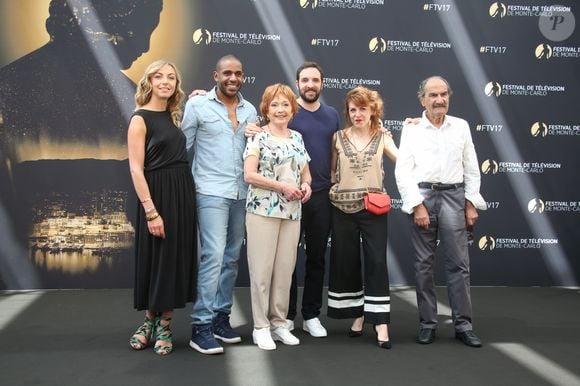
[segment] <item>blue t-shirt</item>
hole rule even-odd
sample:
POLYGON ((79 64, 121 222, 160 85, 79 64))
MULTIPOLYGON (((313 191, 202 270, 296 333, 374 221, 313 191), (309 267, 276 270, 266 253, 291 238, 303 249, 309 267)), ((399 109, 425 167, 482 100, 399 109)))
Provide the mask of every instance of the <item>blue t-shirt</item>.
POLYGON ((339 116, 337 112, 333 107, 323 104, 313 113, 301 107, 289 124, 289 128, 298 132, 302 135, 306 149, 311 158, 309 165, 312 181, 311 187, 313 192, 329 189, 331 185, 330 178, 330 171, 332 140, 334 133, 339 130, 339 116))

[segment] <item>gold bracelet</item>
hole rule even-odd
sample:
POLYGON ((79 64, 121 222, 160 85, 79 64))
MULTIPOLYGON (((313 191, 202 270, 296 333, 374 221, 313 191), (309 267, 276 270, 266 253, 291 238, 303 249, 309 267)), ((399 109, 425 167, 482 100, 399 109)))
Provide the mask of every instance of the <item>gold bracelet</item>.
POLYGON ((146 217, 146 219, 148 222, 152 221, 156 219, 160 216, 158 212, 155 212, 154 214, 148 217, 146 217))

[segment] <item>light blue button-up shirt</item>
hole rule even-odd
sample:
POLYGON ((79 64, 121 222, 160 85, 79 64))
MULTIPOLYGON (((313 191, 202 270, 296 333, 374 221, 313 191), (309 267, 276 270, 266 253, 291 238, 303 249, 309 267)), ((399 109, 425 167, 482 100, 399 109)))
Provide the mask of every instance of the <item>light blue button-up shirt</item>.
POLYGON ((236 131, 228 117, 226 106, 217 97, 215 87, 204 96, 195 96, 187 101, 181 127, 186 137, 188 151, 193 151, 192 171, 194 178, 197 192, 202 194, 233 199, 246 199, 248 185, 244 182, 243 167, 243 153, 246 145, 245 128, 247 123, 256 121, 257 115, 255 107, 247 101, 238 93, 239 102, 236 108, 236 113, 239 124, 236 131))

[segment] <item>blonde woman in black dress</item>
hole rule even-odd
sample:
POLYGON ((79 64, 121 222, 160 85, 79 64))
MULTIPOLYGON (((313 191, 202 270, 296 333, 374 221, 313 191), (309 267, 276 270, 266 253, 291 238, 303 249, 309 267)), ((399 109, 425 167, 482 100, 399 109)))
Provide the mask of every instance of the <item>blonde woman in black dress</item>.
POLYGON ((184 96, 181 86, 180 74, 174 64, 164 61, 156 61, 148 67, 138 85, 135 97, 137 108, 130 122, 128 130, 128 146, 130 170, 135 190, 141 204, 137 214, 135 248, 135 280, 134 305, 137 310, 145 310, 145 321, 130 339, 130 346, 136 350, 144 349, 155 337, 154 351, 160 355, 167 355, 173 351, 170 323, 174 308, 183 308, 187 302, 192 302, 195 298, 197 267, 195 201, 195 192, 193 178, 188 165, 185 136, 178 127, 180 121, 184 96))

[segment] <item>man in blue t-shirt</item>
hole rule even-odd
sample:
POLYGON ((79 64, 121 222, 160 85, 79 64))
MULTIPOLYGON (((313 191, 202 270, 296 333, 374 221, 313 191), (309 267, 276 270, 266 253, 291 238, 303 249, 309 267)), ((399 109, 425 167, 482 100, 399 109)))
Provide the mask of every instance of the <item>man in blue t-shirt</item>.
MULTIPOLYGON (((298 100, 299 110, 290 123, 288 127, 301 133, 307 150, 311 158, 309 165, 312 178, 312 195, 310 200, 302 206, 301 231, 304 235, 306 255, 304 290, 302 300, 303 329, 315 337, 327 337, 327 331, 321 324, 318 317, 322 303, 322 293, 324 281, 325 265, 325 257, 331 223, 331 205, 327 194, 331 185, 330 174, 331 151, 333 134, 339 129, 339 116, 336 109, 320 102, 319 98, 323 85, 323 73, 321 68, 316 62, 305 62, 296 71, 296 84, 300 96, 298 100)), ((293 330, 294 324, 293 320, 297 313, 297 287, 295 270, 293 276, 288 315, 288 327, 293 330)))

